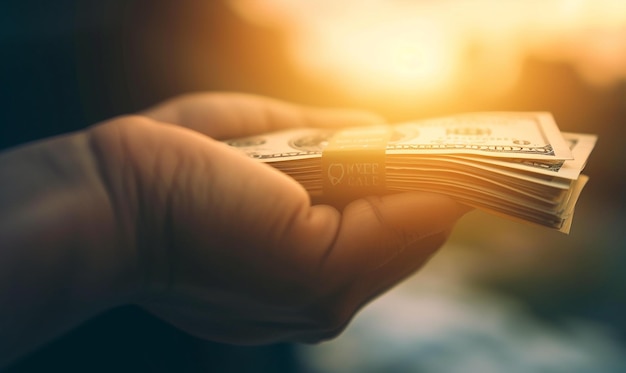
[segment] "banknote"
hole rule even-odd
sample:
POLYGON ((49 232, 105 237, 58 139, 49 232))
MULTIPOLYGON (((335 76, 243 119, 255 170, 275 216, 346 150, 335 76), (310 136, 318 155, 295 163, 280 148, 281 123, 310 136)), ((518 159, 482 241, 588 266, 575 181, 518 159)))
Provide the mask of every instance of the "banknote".
POLYGON ((459 156, 460 158, 469 159, 473 162, 480 162, 522 171, 528 171, 535 174, 540 174, 557 178, 561 178, 573 180, 577 179, 585 165, 597 141, 597 136, 592 134, 573 133, 563 132, 562 135, 571 151, 573 159, 555 162, 542 162, 539 160, 518 158, 514 159, 499 160, 494 158, 463 156, 459 156))
POLYGON ((466 114, 430 119, 412 121, 381 127, 355 128, 336 130, 312 128, 298 128, 225 141, 258 161, 266 163, 289 175, 306 189, 313 199, 324 201, 325 197, 341 195, 348 198, 377 193, 422 191, 445 194, 460 202, 497 215, 569 232, 576 203, 589 177, 581 174, 598 138, 594 134, 561 133, 550 113, 540 112, 489 112, 466 114))
MULTIPOLYGON (((543 112, 488 112, 466 114, 400 123, 391 126, 392 134, 387 144, 387 154, 460 154, 500 158, 525 159, 539 160, 545 163, 574 159, 570 150, 551 114, 543 112)), ((330 138, 335 135, 338 130, 299 128, 246 138, 229 140, 227 143, 244 151, 250 156, 266 162, 277 162, 298 159, 320 157, 330 138)))
POLYGON ((387 157, 388 167, 403 167, 408 170, 417 165, 423 165, 434 162, 446 162, 451 167, 461 167, 466 170, 474 169, 475 173, 487 172, 519 179, 524 184, 528 186, 535 184, 552 186, 557 188, 564 189, 571 187, 571 181, 577 179, 585 166, 597 140, 597 135, 574 133, 562 133, 571 151, 574 159, 563 161, 546 163, 537 160, 516 158, 504 159, 458 155, 448 155, 443 157, 427 156, 421 156, 418 162, 410 157, 398 155, 387 157))

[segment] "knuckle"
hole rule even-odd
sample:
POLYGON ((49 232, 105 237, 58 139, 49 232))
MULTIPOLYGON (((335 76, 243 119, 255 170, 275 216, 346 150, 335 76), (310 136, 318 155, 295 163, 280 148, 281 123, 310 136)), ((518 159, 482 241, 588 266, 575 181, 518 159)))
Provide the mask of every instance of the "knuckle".
POLYGON ((127 115, 123 115, 112 119, 112 122, 122 124, 125 126, 143 126, 153 124, 154 122, 153 120, 145 116, 134 114, 127 115))
POLYGON ((407 231, 396 223, 385 214, 383 197, 377 196, 369 196, 358 201, 358 203, 355 207, 360 214, 367 215, 373 218, 377 225, 377 233, 370 242, 373 249, 371 253, 376 253, 376 260, 372 261, 375 268, 392 260, 402 253, 405 249, 421 238, 413 232, 407 231))
POLYGON ((139 129, 146 128, 144 127, 154 125, 155 121, 148 117, 136 114, 130 114, 126 115, 123 115, 110 119, 106 121, 102 122, 95 126, 97 130, 104 131, 121 131, 139 129))
POLYGON ((382 203, 383 205, 382 197, 378 196, 369 196, 358 200, 354 202, 354 209, 361 213, 374 215, 377 220, 382 224, 386 224, 386 220, 382 211, 382 203))
POLYGON ((384 234, 385 241, 394 240, 394 241, 403 236, 402 232, 392 223, 383 211, 382 204, 383 206, 383 201, 381 197, 377 196, 371 196, 362 199, 362 204, 361 209, 364 209, 363 213, 366 213, 374 217, 380 228, 384 234))

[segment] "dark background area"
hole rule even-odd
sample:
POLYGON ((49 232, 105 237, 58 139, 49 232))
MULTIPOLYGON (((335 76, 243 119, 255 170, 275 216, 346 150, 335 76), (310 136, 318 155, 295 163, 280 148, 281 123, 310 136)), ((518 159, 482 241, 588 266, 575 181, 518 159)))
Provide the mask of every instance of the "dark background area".
MULTIPOLYGON (((458 91, 459 99, 417 109, 403 102, 393 106, 354 100, 328 91, 328 84, 300 76, 288 61, 283 36, 275 31, 249 25, 232 13, 224 2, 181 1, 27 1, 7 1, 0 5, 0 103, 0 149, 82 128, 117 115, 135 112, 173 96, 191 91, 224 90, 260 94, 310 105, 358 107, 381 113, 391 121, 469 111, 520 110, 551 110, 563 131, 597 133, 600 138, 585 172, 592 180, 581 197, 571 236, 503 223, 506 234, 480 215, 461 224, 453 239, 475 249, 484 262, 476 278, 486 287, 516 295, 547 320, 571 314, 605 323, 626 340, 626 276, 622 268, 626 261, 625 160, 626 81, 602 89, 586 84, 569 65, 528 59, 517 87, 503 97, 487 99, 458 91)), ((102 315, 12 367, 8 372, 79 371, 189 371, 288 372, 298 368, 289 345, 243 348, 196 341, 134 307, 125 307, 102 315)))

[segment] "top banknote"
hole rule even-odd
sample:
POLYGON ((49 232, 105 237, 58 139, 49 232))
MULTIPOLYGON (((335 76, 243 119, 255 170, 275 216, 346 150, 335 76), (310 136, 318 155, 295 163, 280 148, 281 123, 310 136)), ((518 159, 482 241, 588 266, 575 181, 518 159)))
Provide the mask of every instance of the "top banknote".
MULTIPOLYGON (((501 158, 531 159, 549 163, 573 159, 569 145, 564 139, 551 114, 544 112, 487 112, 466 114, 394 124, 386 149, 387 155, 402 154, 460 154, 501 158)), ((301 128, 243 139, 228 141, 230 145, 241 148, 249 155, 267 162, 273 162, 319 157, 336 131, 306 128, 301 128)))

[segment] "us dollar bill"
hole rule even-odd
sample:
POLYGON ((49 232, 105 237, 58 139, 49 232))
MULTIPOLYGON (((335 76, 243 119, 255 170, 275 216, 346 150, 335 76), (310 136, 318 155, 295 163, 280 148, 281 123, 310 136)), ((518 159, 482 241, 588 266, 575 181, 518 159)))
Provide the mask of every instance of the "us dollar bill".
POLYGON ((471 156, 463 155, 452 155, 434 156, 422 155, 418 159, 401 155, 389 156, 387 163, 389 168, 403 169, 407 171, 416 171, 420 169, 424 169, 430 165, 435 165, 452 170, 460 169, 477 174, 489 173, 491 179, 496 179, 501 176, 509 178, 509 184, 520 183, 529 187, 535 185, 546 185, 561 189, 567 189, 571 187, 571 181, 577 179, 585 166, 597 140, 597 135, 574 133, 562 133, 567 143, 568 143, 574 159, 570 160, 546 163, 540 160, 515 158, 510 159, 471 156))
POLYGON ((576 202, 588 178, 581 173, 596 142, 596 136, 589 134, 561 133, 551 115, 543 112, 492 112, 467 114, 431 119, 405 122, 380 128, 336 130, 313 128, 298 128, 244 138, 228 140, 228 144, 265 163, 289 175, 303 186, 312 198, 321 200, 338 192, 328 185, 347 185, 347 193, 358 198, 358 188, 375 186, 383 192, 400 192, 423 191, 444 194, 460 202, 494 214, 569 232, 576 202), (374 133, 384 133, 384 141, 371 142, 379 137, 367 137, 374 133), (344 144, 348 152, 337 153, 337 144, 344 144), (374 153, 361 152, 372 143, 374 153), (381 180, 384 175, 384 183, 374 183, 374 176, 381 180))
MULTIPOLYGON (((557 126, 551 114, 544 112, 488 112, 466 114, 400 123, 391 126, 392 134, 386 149, 387 155, 402 154, 446 154, 469 155, 493 158, 536 160, 545 163, 557 163, 574 158, 570 149, 557 126)), ((298 128, 251 137, 226 141, 230 145, 240 149, 252 157, 265 162, 278 162, 301 159, 320 157, 328 142, 339 130, 298 128)))
POLYGON ((574 133, 564 132, 562 134, 571 151, 573 159, 554 162, 542 162, 541 160, 529 159, 500 159, 480 157, 465 156, 461 155, 457 158, 498 166, 505 167, 512 170, 527 171, 536 174, 540 174, 552 177, 573 180, 577 179, 584 168, 597 141, 597 136, 593 134, 574 133))

